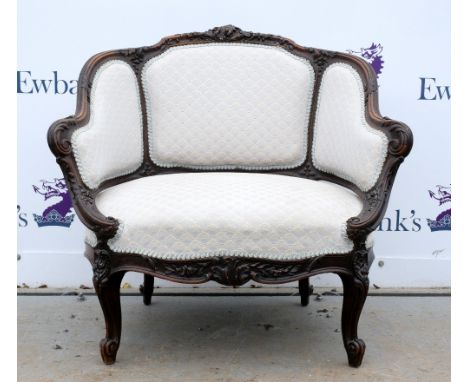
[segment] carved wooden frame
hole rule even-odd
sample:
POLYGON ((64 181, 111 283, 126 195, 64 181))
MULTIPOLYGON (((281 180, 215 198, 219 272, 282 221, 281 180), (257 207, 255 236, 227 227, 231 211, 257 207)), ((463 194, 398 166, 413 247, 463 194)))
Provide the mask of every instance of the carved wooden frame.
POLYGON ((124 273, 128 271, 145 273, 143 291, 146 303, 150 302, 154 277, 184 283, 201 283, 213 280, 225 285, 241 285, 250 280, 268 284, 291 282, 297 280, 302 281, 301 296, 304 297, 304 281, 313 275, 329 272, 338 274, 343 281, 344 291, 342 326, 343 338, 350 366, 360 366, 365 348, 364 342, 357 337, 357 324, 368 290, 368 271, 373 259, 372 250, 366 249, 365 243, 368 235, 378 227, 385 213, 393 183, 399 166, 412 149, 412 131, 403 123, 381 116, 378 108, 377 81, 374 71, 364 60, 349 54, 300 46, 291 40, 277 36, 243 31, 230 25, 215 28, 203 33, 180 34, 165 38, 155 45, 141 48, 108 51, 95 55, 87 61, 82 70, 78 82, 76 114, 57 121, 48 130, 48 143, 62 170, 72 197, 74 209, 82 222, 97 235, 97 244, 94 249, 87 245, 85 254, 92 264, 94 275, 93 280, 106 320, 106 336, 101 343, 101 355, 106 364, 114 363, 119 344, 121 327, 119 287, 124 273), (319 89, 323 73, 330 64, 337 62, 345 62, 357 70, 364 84, 366 119, 372 127, 383 132, 389 140, 388 151, 381 173, 375 185, 365 193, 351 182, 319 170, 313 166, 311 149, 318 91, 314 91, 308 131, 307 157, 301 165, 292 169, 250 170, 215 170, 224 171, 272 173, 318 180, 327 180, 351 189, 363 200, 363 208, 360 214, 347 220, 347 234, 354 244, 353 250, 346 254, 329 254, 303 260, 276 261, 263 259, 232 257, 216 257, 198 260, 162 260, 136 254, 115 254, 106 242, 117 233, 119 223, 115 218, 102 215, 95 205, 95 196, 105 188, 134 179, 153 175, 186 172, 209 171, 180 167, 164 168, 153 163, 149 155, 147 114, 141 76, 143 65, 150 59, 175 46, 208 43, 212 42, 259 44, 280 47, 293 54, 307 59, 313 66, 315 73, 315 88, 319 89), (107 60, 120 59, 130 64, 138 79, 143 115, 144 149, 144 160, 140 168, 130 174, 104 181, 97 189, 89 189, 81 178, 72 149, 71 138, 73 132, 87 123, 90 117, 90 97, 93 78, 98 68, 107 60))

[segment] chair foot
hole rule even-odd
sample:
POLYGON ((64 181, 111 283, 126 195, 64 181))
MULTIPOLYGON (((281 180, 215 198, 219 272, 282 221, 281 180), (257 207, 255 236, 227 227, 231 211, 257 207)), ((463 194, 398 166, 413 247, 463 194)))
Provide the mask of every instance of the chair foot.
POLYGON ((94 285, 104 315, 106 328, 106 336, 100 341, 100 349, 102 360, 106 365, 110 365, 115 362, 118 349, 119 349, 121 332, 121 316, 120 293, 120 284, 125 272, 120 272, 111 275, 103 282, 99 282, 94 279, 94 285))
POLYGON ((101 355, 103 362, 107 365, 111 365, 115 363, 117 353, 119 346, 120 339, 118 338, 106 338, 108 337, 104 338, 100 341, 100 349, 101 355))
POLYGON ((348 358, 348 364, 353 367, 358 367, 361 365, 362 361, 365 351, 366 347, 365 342, 361 339, 357 338, 353 340, 348 342, 345 346, 347 352, 348 358))
POLYGON ((343 342, 347 353, 349 365, 353 367, 359 367, 362 362, 366 347, 365 343, 362 339, 358 338, 358 323, 368 292, 368 284, 366 281, 351 275, 340 275, 343 282, 343 306, 341 323, 343 342))
POLYGON ((306 307, 309 303, 310 299, 310 295, 312 295, 313 291, 313 287, 309 282, 309 278, 307 278, 299 280, 299 292, 301 299, 301 305, 306 307))
POLYGON ((152 296, 154 289, 154 277, 149 275, 144 274, 144 284, 140 286, 140 293, 142 293, 143 297, 143 301, 145 305, 149 305, 151 304, 152 296))

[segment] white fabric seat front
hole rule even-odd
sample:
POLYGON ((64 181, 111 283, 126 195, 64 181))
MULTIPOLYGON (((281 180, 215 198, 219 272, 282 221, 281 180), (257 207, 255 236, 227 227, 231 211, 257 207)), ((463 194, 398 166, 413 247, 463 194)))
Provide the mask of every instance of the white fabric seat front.
MULTIPOLYGON (((346 221, 351 217, 358 215, 362 208, 362 203, 356 194, 341 186, 325 181, 317 181, 281 175, 248 173, 212 172, 208 173, 190 173, 152 176, 131 181, 106 189, 96 197, 96 206, 106 216, 115 217, 121 223, 117 235, 109 241, 110 248, 116 252, 134 253, 167 259, 192 259, 216 256, 238 256, 277 259, 296 259, 316 256, 321 254, 344 253, 351 251, 354 243, 346 237, 346 221)), ((94 246, 96 242, 93 232, 87 231, 87 242, 94 246)))

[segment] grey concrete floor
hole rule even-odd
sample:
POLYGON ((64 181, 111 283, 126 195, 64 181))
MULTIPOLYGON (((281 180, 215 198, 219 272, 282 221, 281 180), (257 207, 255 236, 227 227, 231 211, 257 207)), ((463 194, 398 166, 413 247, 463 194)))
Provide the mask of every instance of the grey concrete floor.
POLYGON ((207 296, 203 297, 153 296, 152 306, 144 306, 139 296, 122 296, 123 329, 121 344, 116 363, 111 366, 102 365, 97 344, 104 334, 104 321, 96 296, 86 296, 83 302, 75 296, 19 296, 18 301, 18 381, 133 381, 243 382, 360 381, 450 381, 450 297, 368 297, 360 322, 360 336, 366 341, 367 349, 362 366, 358 369, 348 367, 339 329, 342 297, 326 296, 320 301, 312 300, 308 308, 301 307, 297 296, 207 296))

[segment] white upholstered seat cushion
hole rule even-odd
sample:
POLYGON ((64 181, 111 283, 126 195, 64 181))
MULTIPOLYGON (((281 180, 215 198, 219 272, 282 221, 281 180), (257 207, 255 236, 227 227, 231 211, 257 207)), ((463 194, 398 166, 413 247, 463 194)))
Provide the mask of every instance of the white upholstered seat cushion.
MULTIPOLYGON (((345 188, 325 181, 316 181, 280 175, 219 172, 160 175, 142 178, 118 185, 103 191, 97 196, 96 205, 103 215, 116 217, 121 223, 117 236, 109 241, 110 248, 117 252, 127 252, 169 259, 191 259, 215 256, 237 256, 279 259, 295 259, 311 257, 321 254, 350 252, 354 244, 345 235, 345 225, 348 218, 359 214, 362 204, 357 195, 345 188)), ((88 230, 87 243, 94 245, 96 240, 92 232, 88 230)))

